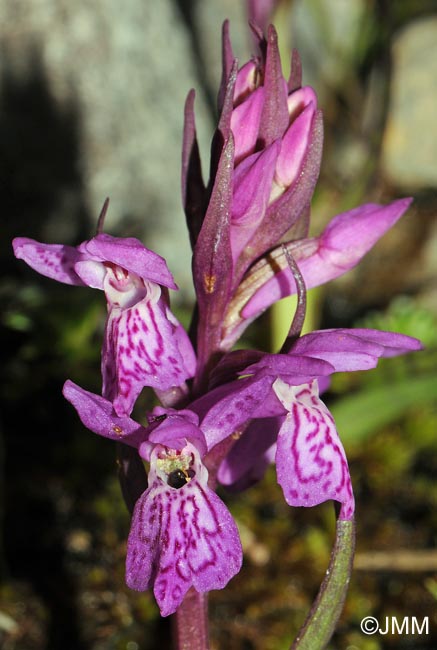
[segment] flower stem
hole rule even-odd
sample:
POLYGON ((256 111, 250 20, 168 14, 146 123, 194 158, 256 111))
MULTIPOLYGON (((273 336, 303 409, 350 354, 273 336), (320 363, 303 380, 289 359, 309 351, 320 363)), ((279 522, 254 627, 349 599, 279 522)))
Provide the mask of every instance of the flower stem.
POLYGON ((305 622, 289 650, 323 650, 326 646, 330 639, 342 610, 350 579, 355 546, 355 520, 345 520, 337 519, 336 538, 329 566, 319 591, 305 622))
POLYGON ((198 593, 194 588, 190 588, 183 601, 174 615, 172 620, 173 628, 173 640, 174 650, 209 650, 208 632, 207 593, 198 593))

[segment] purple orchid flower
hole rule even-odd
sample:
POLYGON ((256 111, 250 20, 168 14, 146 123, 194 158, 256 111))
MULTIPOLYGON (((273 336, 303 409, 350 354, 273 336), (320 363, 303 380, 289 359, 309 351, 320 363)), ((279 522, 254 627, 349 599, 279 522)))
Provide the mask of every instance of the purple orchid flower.
POLYGON ((237 528, 231 515, 222 501, 207 485, 208 473, 195 446, 187 442, 184 446, 176 449, 160 444, 155 446, 150 457, 149 487, 136 503, 127 545, 126 581, 128 586, 134 590, 144 591, 153 585, 154 593, 163 616, 174 613, 191 585, 200 593, 223 588, 240 569, 242 562, 242 551, 237 528))
POLYGON ((312 506, 333 498, 342 504, 340 518, 351 519, 354 511, 354 501, 346 457, 331 414, 319 396, 319 382, 323 384, 328 376, 335 372, 374 369, 380 357, 389 357, 422 349, 421 341, 404 335, 374 330, 356 329, 340 329, 314 332, 297 339, 287 354, 269 354, 253 351, 238 351, 225 357, 212 376, 212 384, 218 377, 220 384, 190 405, 190 409, 199 414, 201 426, 211 447, 230 435, 241 435, 220 466, 217 479, 223 484, 246 487, 260 478, 270 462, 275 459, 278 482, 281 486, 287 503, 294 506, 312 506), (225 384, 221 382, 233 376, 241 377, 225 384))
POLYGON ((84 425, 102 436, 128 444, 137 449, 141 457, 150 463, 147 489, 137 501, 133 515, 127 548, 126 581, 130 588, 143 591, 152 587, 163 617, 175 613, 191 585, 199 592, 223 588, 241 568, 242 551, 237 528, 233 519, 223 502, 208 486, 208 472, 202 461, 208 447, 203 431, 199 428, 197 415, 193 411, 155 408, 149 427, 143 427, 127 416, 118 417, 114 412, 110 401, 82 389, 69 380, 64 387, 64 394, 77 410, 84 425))
MULTIPOLYGON (((297 264, 308 289, 324 284, 342 275, 357 265, 362 258, 389 229, 404 215, 411 203, 410 197, 392 202, 385 206, 374 204, 367 204, 338 215, 331 220, 320 236, 312 238, 298 239, 287 243, 286 248, 297 264)), ((236 342, 248 325, 270 306, 282 298, 295 294, 297 290, 295 278, 287 260, 282 243, 250 268, 243 279, 229 304, 223 321, 222 340, 222 349, 227 350, 236 342)))
POLYGON ((194 117, 194 93, 188 95, 185 111, 182 175, 183 201, 193 249, 193 274, 197 303, 191 331, 195 348, 169 308, 168 290, 177 288, 165 260, 135 240, 100 234, 75 248, 20 238, 14 239, 14 254, 40 273, 64 283, 103 289, 109 307, 102 353, 103 396, 91 394, 68 380, 63 393, 76 409, 84 425, 97 434, 129 446, 137 464, 127 480, 144 473, 143 460, 150 464, 147 490, 140 480, 129 496, 136 500, 127 547, 126 580, 129 587, 141 591, 152 587, 163 617, 177 611, 190 587, 201 593, 224 587, 241 568, 242 552, 236 523, 213 489, 217 481, 237 491, 260 479, 269 463, 276 462, 277 479, 290 506, 312 506, 331 499, 341 504, 340 519, 350 522, 354 512, 354 499, 346 456, 331 414, 320 397, 334 372, 364 370, 375 367, 379 359, 421 349, 418 339, 376 330, 325 330, 301 336, 306 288, 320 285, 350 270, 407 209, 411 199, 396 201, 387 206, 368 204, 336 216, 319 237, 308 238, 309 206, 319 172, 322 146, 322 121, 313 89, 302 86, 300 58, 294 52, 289 80, 283 78, 275 28, 269 26, 266 38, 252 25, 260 55, 238 69, 225 23, 223 34, 223 74, 219 97, 220 119, 212 146, 211 176, 207 186, 203 184, 194 117), (272 354, 251 350, 230 351, 248 324, 279 298, 298 293, 298 309, 280 354, 272 354), (129 417, 142 387, 152 387, 163 405, 154 409, 145 427, 129 417))
POLYGON ((272 119, 267 102, 271 97, 268 74, 272 74, 271 66, 266 65, 264 85, 258 85, 262 75, 256 63, 251 61, 238 72, 234 92, 234 103, 230 126, 235 145, 233 184, 233 198, 231 216, 231 247, 234 266, 263 222, 279 210, 279 201, 283 195, 282 205, 291 196, 314 136, 317 101, 313 88, 305 87, 294 90, 287 96, 286 83, 276 85, 284 91, 278 94, 285 106, 283 125, 279 131, 263 134, 264 121, 272 119), (260 140, 264 146, 259 150, 260 140))
MULTIPOLYGON (((317 108, 317 99, 313 88, 301 86, 301 80, 292 78, 287 82, 282 74, 276 31, 271 25, 266 40, 257 32, 261 56, 248 62, 237 71, 226 24, 223 33, 223 77, 219 98, 220 118, 217 141, 213 148, 213 173, 209 187, 226 187, 228 197, 230 258, 236 284, 250 264, 278 241, 306 212, 319 173, 321 157, 321 115, 317 108)), ((194 97, 191 92, 186 104, 185 119, 182 180, 183 200, 194 245, 204 222, 209 222, 205 200, 208 194, 202 182, 195 129, 193 102, 194 97)), ((219 223, 215 214, 214 223, 219 223)))
POLYGON ((157 417, 163 415, 167 420, 155 430, 156 422, 150 430, 136 428, 128 417, 127 425, 111 416, 111 403, 67 382, 64 393, 77 409, 84 425, 101 435, 139 447, 141 456, 149 459, 150 443, 166 444, 170 449, 181 449, 187 440, 196 445, 203 455, 231 436, 241 436, 222 463, 218 475, 219 482, 228 485, 247 486, 253 477, 259 478, 274 454, 279 482, 288 504, 295 506, 312 506, 332 498, 342 504, 341 517, 348 519, 353 515, 354 503, 346 457, 331 415, 319 396, 319 383, 335 372, 374 369, 380 357, 389 357, 421 349, 421 343, 416 339, 404 335, 374 330, 354 330, 341 329, 314 332, 297 339, 287 354, 268 354, 255 351, 237 351, 226 356, 213 374, 212 383, 218 379, 218 386, 190 404, 186 410, 177 412, 162 409, 154 412, 157 417))
POLYGON ((194 119, 194 96, 191 92, 186 103, 182 174, 183 199, 193 247, 193 275, 198 304, 198 318, 194 324, 198 365, 194 384, 197 391, 204 390, 212 367, 211 358, 219 358, 233 347, 247 326, 274 302, 296 292, 296 284, 284 250, 284 245, 297 264, 308 288, 323 284, 345 273, 356 265, 378 240, 408 209, 412 199, 402 199, 387 205, 367 204, 334 217, 320 236, 308 238, 309 206, 319 173, 322 147, 322 123, 314 90, 301 84, 300 58, 294 53, 289 81, 283 79, 276 33, 273 27, 269 27, 266 39, 254 28, 261 55, 245 64, 238 70, 233 55, 226 22, 223 31, 223 74, 219 100, 221 115, 212 150, 212 174, 207 188, 203 185, 194 119))
POLYGON ((102 356, 103 394, 112 401, 118 415, 131 412, 135 401, 144 386, 149 386, 161 392, 181 385, 195 373, 196 361, 194 351, 186 333, 170 310, 167 289, 178 289, 164 259, 133 238, 119 238, 104 234, 99 234, 76 247, 54 244, 43 244, 27 238, 16 238, 13 242, 15 255, 41 274, 63 283, 102 289, 106 295, 108 310, 102 356))

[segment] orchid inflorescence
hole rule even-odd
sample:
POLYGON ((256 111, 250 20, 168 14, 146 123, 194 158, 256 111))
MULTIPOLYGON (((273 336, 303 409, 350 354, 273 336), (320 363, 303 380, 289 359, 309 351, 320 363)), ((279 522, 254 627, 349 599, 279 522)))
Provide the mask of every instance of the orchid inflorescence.
MULTIPOLYGON (((237 527, 229 511, 215 491, 218 484, 241 490, 259 480, 273 461, 286 502, 292 506, 313 506, 332 499, 340 503, 339 520, 350 521, 354 513, 354 499, 346 457, 330 412, 320 398, 334 372, 372 369, 380 359, 420 349, 420 341, 400 334, 364 329, 332 329, 301 335, 306 289, 322 284, 348 271, 407 210, 411 199, 400 199, 388 205, 367 204, 336 216, 318 237, 308 237, 310 204, 319 172, 322 147, 322 120, 313 88, 302 86, 299 57, 293 52, 290 79, 283 78, 275 29, 270 26, 266 37, 254 27, 260 54, 239 68, 233 54, 226 22, 223 32, 223 74, 218 100, 220 117, 211 150, 211 175, 207 186, 203 182, 196 135, 193 90, 186 101, 182 164, 182 195, 193 252, 193 279, 197 301, 189 336, 170 309, 169 290, 178 289, 164 259, 137 240, 100 233, 76 247, 41 243, 25 238, 14 239, 14 253, 38 272, 66 284, 83 285, 104 290, 108 310, 102 353, 102 395, 94 394, 67 380, 63 393, 77 411, 84 425, 95 433, 128 446, 149 466, 147 490, 130 485, 135 505, 127 548, 127 586, 140 591, 152 588, 163 617, 176 612, 191 586, 199 593, 224 587, 241 568, 242 550, 237 527), (233 348, 248 325, 277 300, 297 293, 298 305, 288 336, 278 353, 233 348), (152 387, 160 403, 147 416, 147 424, 138 423, 130 416, 143 387, 152 387)), ((136 472, 143 471, 142 461, 134 466, 136 472)))

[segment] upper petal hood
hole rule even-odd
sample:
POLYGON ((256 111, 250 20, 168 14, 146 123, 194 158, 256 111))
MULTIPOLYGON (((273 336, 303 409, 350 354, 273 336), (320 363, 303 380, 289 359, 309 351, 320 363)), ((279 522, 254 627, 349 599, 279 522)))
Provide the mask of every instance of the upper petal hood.
MULTIPOLYGON (((153 411, 160 414, 152 416, 157 418, 157 423, 156 428, 152 419, 148 441, 177 449, 182 447, 188 442, 196 447, 201 457, 206 453, 207 447, 204 434, 198 425, 198 416, 193 412, 186 409, 179 411, 158 407, 153 411)), ((141 448, 139 453, 142 454, 141 448)))
POLYGON ((102 233, 88 241, 84 242, 79 246, 79 250, 89 259, 105 262, 109 262, 121 267, 143 279, 173 289, 178 289, 164 259, 159 255, 148 249, 136 238, 121 238, 102 233))

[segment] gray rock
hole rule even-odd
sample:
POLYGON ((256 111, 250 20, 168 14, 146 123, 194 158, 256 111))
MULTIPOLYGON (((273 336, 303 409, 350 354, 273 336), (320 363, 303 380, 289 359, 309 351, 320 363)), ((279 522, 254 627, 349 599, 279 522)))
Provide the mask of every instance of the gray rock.
POLYGON ((290 15, 290 30, 293 34, 293 46, 298 48, 302 58, 304 75, 303 80, 305 84, 314 86, 322 103, 332 87, 338 87, 343 83, 353 69, 359 53, 358 44, 363 33, 368 30, 371 13, 365 0, 307 0, 296 3, 290 15))
POLYGON ((436 109, 437 85, 437 17, 428 17, 416 21, 405 28, 395 40, 393 47, 393 62, 394 66, 391 93, 391 101, 388 120, 384 136, 382 161, 384 172, 393 183, 412 189, 437 186, 437 132, 436 109))
MULTIPOLYGON (((9 188, 8 218, 14 220, 15 235, 38 236, 48 241, 69 241, 93 234, 95 221, 106 196, 110 196, 110 206, 105 227, 106 232, 141 236, 147 245, 166 257, 181 286, 186 290, 190 285, 190 253, 180 195, 180 161, 184 101, 189 88, 199 85, 190 35, 175 4, 169 0, 154 3, 134 0, 122 5, 115 0, 100 0, 90 3, 85 0, 4 0, 0 5, 0 35, 2 46, 0 92, 0 110, 2 122, 2 152, 9 188)), ((202 149, 207 152, 213 124, 201 89, 197 94, 196 109, 202 149)), ((209 31, 218 44, 220 36, 220 23, 209 31)))

